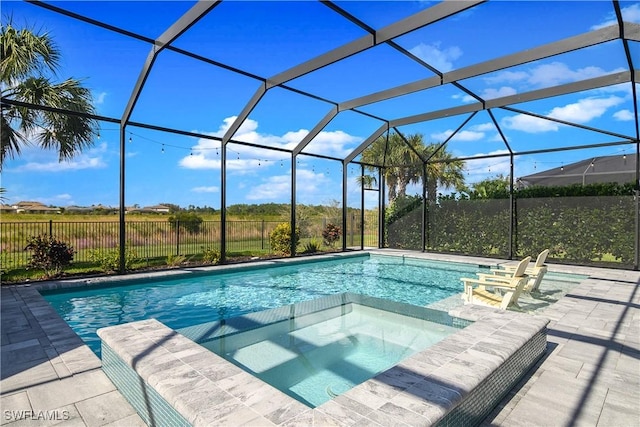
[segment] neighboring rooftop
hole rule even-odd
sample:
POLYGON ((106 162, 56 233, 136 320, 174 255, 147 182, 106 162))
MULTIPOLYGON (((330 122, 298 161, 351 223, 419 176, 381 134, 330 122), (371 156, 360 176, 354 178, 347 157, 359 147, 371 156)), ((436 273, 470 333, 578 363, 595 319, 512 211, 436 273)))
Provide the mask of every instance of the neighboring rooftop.
POLYGON ((522 177, 517 179, 517 185, 521 187, 538 186, 563 186, 575 184, 579 184, 584 185, 598 183, 632 183, 636 180, 637 154, 622 154, 620 155, 595 157, 564 165, 522 177))

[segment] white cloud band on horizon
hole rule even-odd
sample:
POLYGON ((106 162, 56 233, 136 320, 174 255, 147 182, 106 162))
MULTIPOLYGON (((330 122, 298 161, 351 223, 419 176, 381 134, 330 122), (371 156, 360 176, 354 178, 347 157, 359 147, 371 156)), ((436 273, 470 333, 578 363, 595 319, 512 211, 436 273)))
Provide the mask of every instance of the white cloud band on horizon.
MULTIPOLYGON (((264 145, 266 148, 258 148, 251 146, 231 143, 228 145, 227 166, 229 170, 241 173, 255 171, 256 167, 262 166, 266 167, 290 160, 290 153, 269 149, 268 147, 290 150, 294 149, 309 132, 306 128, 287 132, 281 136, 258 133, 258 122, 247 118, 234 135, 233 140, 259 145, 264 145)), ((303 151, 339 157, 345 157, 355 145, 361 142, 362 138, 350 135, 342 131, 321 131, 303 151)), ((179 166, 189 169, 220 169, 221 165, 220 156, 221 141, 202 138, 192 148, 191 153, 179 160, 179 166)), ((236 118, 236 116, 225 118, 217 131, 208 134, 220 138, 224 135, 236 118)))

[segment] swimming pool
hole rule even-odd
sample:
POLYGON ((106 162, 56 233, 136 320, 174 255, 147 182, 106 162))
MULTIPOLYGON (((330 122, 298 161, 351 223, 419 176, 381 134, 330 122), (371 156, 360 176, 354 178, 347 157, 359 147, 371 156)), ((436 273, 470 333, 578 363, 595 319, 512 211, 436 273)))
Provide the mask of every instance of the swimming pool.
POLYGON ((460 277, 473 275, 482 269, 478 266, 455 263, 430 261, 403 257, 363 254, 335 259, 318 259, 302 262, 275 262, 257 267, 244 266, 237 271, 223 270, 209 273, 149 280, 123 281, 107 286, 94 286, 41 292, 43 296, 96 354, 100 355, 100 340, 96 333, 98 328, 152 318, 156 319, 174 330, 217 320, 224 319, 344 292, 351 292, 420 306, 424 306, 461 292, 460 277))

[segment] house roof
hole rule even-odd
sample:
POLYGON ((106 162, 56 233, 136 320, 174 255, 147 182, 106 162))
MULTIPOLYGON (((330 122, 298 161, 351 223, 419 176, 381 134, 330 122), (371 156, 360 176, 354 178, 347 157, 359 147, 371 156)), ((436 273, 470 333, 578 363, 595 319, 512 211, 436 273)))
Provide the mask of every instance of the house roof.
POLYGON ((540 186, 562 186, 575 184, 614 183, 628 183, 636 181, 636 154, 624 155, 606 156, 589 158, 573 163, 550 169, 526 176, 517 179, 517 183, 521 188, 535 185, 540 186))

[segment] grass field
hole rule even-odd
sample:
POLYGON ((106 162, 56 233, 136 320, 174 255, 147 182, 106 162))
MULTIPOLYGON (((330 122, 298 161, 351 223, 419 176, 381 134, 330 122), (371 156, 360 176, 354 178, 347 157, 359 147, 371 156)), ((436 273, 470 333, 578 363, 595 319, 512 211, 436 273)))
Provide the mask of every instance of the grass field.
MULTIPOLYGON (((91 255, 99 252, 110 257, 116 256, 119 245, 120 227, 118 215, 34 214, 3 214, 0 223, 0 269, 3 283, 42 279, 43 271, 29 269, 30 252, 24 250, 30 237, 42 235, 52 236, 72 247, 75 251, 73 263, 65 269, 65 275, 105 273, 91 255)), ((182 265, 202 264, 203 252, 210 250, 220 250, 222 230, 219 215, 202 215, 203 221, 196 233, 168 222, 169 215, 153 214, 137 214, 125 217, 125 231, 126 245, 135 258, 131 265, 131 270, 165 267, 183 259, 182 265)), ((226 257, 228 261, 277 256, 271 249, 269 234, 279 223, 288 222, 288 218, 267 217, 250 219, 228 218, 226 226, 226 257)), ((322 244, 322 231, 331 220, 326 218, 303 218, 299 223, 301 237, 297 252, 312 251, 332 251, 336 249, 322 244)), ((359 218, 353 217, 347 225, 346 246, 351 247, 360 247, 362 240, 359 218)), ((377 214, 367 216, 364 245, 377 247, 377 214)))

